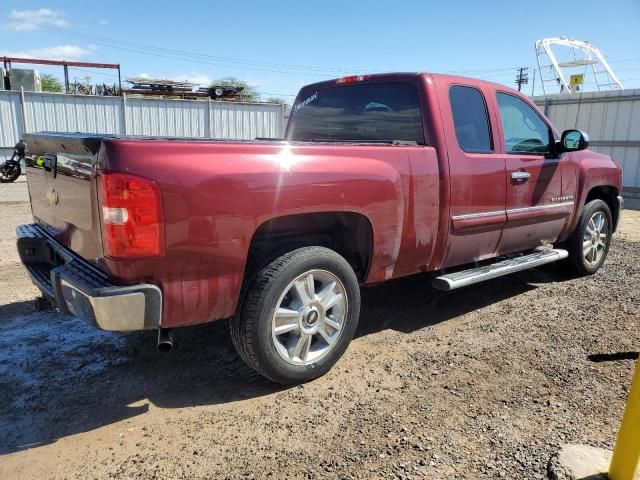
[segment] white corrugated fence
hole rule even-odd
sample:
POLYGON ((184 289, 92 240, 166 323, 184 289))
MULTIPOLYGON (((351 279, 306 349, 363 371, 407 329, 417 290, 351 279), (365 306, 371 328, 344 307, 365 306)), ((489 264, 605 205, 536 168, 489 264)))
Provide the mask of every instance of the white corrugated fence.
POLYGON ((258 137, 278 138, 284 135, 284 106, 274 104, 189 100, 155 99, 136 97, 108 97, 26 92, 0 91, 0 158, 11 156, 15 144, 23 133, 43 131, 95 133, 130 135, 230 139, 252 139, 258 137))
MULTIPOLYGON (((252 139, 258 137, 282 138, 284 131, 284 106, 271 104, 159 99, 135 97, 105 97, 26 92, 0 91, 0 157, 11 156, 13 146, 24 132, 51 131, 226 139, 252 139)), ((589 132, 592 149, 611 155, 624 169, 624 183, 627 193, 640 195, 640 89, 619 91, 584 93, 580 95, 555 95, 535 97, 535 101, 545 112, 558 129, 579 128, 589 132)))
POLYGON ((590 149, 612 156, 623 169, 623 195, 640 198, 640 88, 616 91, 596 92, 568 95, 554 95, 533 97, 536 102, 559 130, 576 128, 586 131, 590 138, 590 149))

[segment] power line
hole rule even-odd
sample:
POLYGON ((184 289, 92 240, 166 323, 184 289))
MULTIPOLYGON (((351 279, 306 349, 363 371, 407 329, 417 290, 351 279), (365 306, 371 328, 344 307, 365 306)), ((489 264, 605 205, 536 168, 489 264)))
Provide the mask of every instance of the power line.
POLYGON ((608 63, 619 63, 636 61, 640 61, 640 56, 639 58, 635 58, 619 59, 615 59, 611 60, 607 59, 608 63))
MULTIPOLYGON (((106 37, 83 34, 73 34, 39 28, 38 30, 55 35, 89 41, 111 48, 118 49, 140 54, 194 63, 250 70, 261 71, 293 75, 314 76, 334 76, 340 74, 361 72, 367 69, 348 67, 325 67, 305 65, 268 62, 244 59, 234 57, 218 56, 153 46, 139 43, 116 40, 106 37)), ((467 74, 483 76, 484 78, 499 77, 503 75, 499 73, 490 77, 483 74, 512 71, 515 67, 502 67, 500 68, 493 68, 443 71, 443 73, 456 74, 467 74)), ((612 63, 633 61, 640 60, 639 58, 628 58, 624 59, 611 60, 612 63)), ((381 71, 386 69, 377 69, 381 71)))
POLYGON ((354 71, 354 69, 321 67, 289 64, 281 64, 214 56, 206 54, 157 47, 138 43, 121 41, 83 34, 70 34, 38 28, 38 30, 55 35, 92 42, 110 48, 128 51, 145 55, 172 59, 202 64, 259 71, 310 76, 318 76, 322 72, 335 74, 354 71), (318 73, 305 73, 298 70, 316 71, 318 73))
MULTIPOLYGON (((237 58, 237 57, 216 56, 208 54, 191 52, 182 50, 171 49, 138 43, 112 39, 107 37, 96 36, 84 34, 75 35, 79 37, 84 37, 92 39, 97 39, 101 41, 129 46, 137 48, 142 48, 175 54, 211 59, 217 61, 221 61, 269 67, 292 69, 302 69, 338 72, 351 71, 351 69, 344 67, 324 67, 305 65, 267 62, 237 58)), ((46 31, 49 33, 64 35, 59 32, 46 31)), ((67 34, 67 36, 72 36, 72 34, 67 34)))
MULTIPOLYGON (((317 77, 332 77, 347 73, 352 73, 366 70, 361 69, 342 67, 326 67, 258 61, 231 57, 217 56, 201 53, 172 49, 137 43, 111 39, 106 37, 82 34, 65 33, 38 28, 38 30, 51 34, 95 43, 110 48, 127 51, 138 54, 205 65, 276 73, 299 76, 317 77)), ((497 68, 486 68, 444 71, 441 73, 477 76, 484 79, 504 79, 504 83, 509 83, 506 79, 516 67, 501 67, 497 68)), ((629 58, 625 59, 611 60, 612 64, 640 60, 639 58, 629 58)), ((294 94, 272 94, 295 97, 294 94)), ((637 69, 623 69, 622 71, 633 70, 637 69)), ((102 72, 96 74, 109 75, 102 72)))
POLYGON ((488 68, 484 69, 466 70, 454 70, 444 71, 441 73, 452 74, 464 74, 477 73, 475 74, 487 73, 502 72, 511 71, 518 67, 501 67, 499 68, 488 68))
MULTIPOLYGON (((38 28, 38 30, 55 35, 92 42, 107 47, 150 56, 155 56, 201 64, 259 71, 265 71, 285 74, 311 76, 334 76, 349 73, 356 73, 371 69, 348 67, 325 67, 305 65, 265 62, 229 57, 225 57, 153 46, 139 43, 116 40, 104 37, 82 34, 72 34, 38 28)), ((515 67, 502 67, 498 68, 488 68, 444 71, 441 73, 456 74, 480 74, 512 71, 515 67)), ((375 69, 381 71, 387 69, 375 69)))

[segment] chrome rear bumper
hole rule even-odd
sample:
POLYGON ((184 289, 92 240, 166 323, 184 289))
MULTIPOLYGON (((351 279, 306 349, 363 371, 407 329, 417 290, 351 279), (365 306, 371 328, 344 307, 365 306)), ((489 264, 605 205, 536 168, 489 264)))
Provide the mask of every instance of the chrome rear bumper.
POLYGON ((162 293, 157 286, 150 284, 141 284, 129 286, 118 286, 111 283, 105 273, 99 270, 82 258, 66 249, 35 224, 19 226, 16 230, 17 236, 17 245, 21 260, 36 286, 64 313, 83 318, 98 328, 111 331, 127 331, 149 329, 156 329, 160 327, 162 307, 162 293))

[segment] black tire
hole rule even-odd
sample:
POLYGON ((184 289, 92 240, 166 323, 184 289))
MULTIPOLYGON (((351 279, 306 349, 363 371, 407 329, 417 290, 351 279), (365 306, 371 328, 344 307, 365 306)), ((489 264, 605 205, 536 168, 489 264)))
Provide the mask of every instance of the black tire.
POLYGON ((3 164, 0 168, 0 183, 9 183, 13 182, 18 179, 21 174, 21 168, 20 163, 10 160, 3 164))
MULTIPOLYGON (((231 338, 238 353, 247 364, 262 375, 275 382, 286 385, 303 383, 322 376, 336 363, 343 354, 356 331, 360 308, 360 294, 358 280, 352 268, 344 258, 332 250, 321 247, 304 247, 289 252, 276 259, 258 273, 248 289, 237 315, 230 322, 231 338), (285 295, 294 280, 307 272, 316 270, 327 272, 339 280, 346 295, 346 312, 343 316, 343 323, 336 340, 322 357, 312 363, 305 365, 295 365, 285 360, 278 351, 272 333, 272 325, 275 309, 280 307, 281 296, 285 295)), ((311 337, 309 349, 313 343, 311 337)))
POLYGON ((587 203, 584 207, 574 231, 567 240, 564 246, 570 254, 565 264, 570 273, 576 276, 592 275, 600 269, 606 258, 610 246, 612 235, 612 215, 608 205, 603 200, 597 199, 587 203), (604 245, 601 256, 595 257, 591 257, 594 261, 589 261, 584 252, 585 237, 588 233, 589 222, 598 212, 603 214, 607 224, 603 228, 606 232, 606 239, 603 241, 604 245))

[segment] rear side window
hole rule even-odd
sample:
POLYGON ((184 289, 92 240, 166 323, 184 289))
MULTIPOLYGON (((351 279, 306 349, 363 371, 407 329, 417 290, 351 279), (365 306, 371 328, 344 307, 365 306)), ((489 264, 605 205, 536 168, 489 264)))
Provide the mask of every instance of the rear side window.
POLYGON ((548 153, 552 138, 550 128, 535 111, 531 106, 516 96, 504 93, 497 93, 497 98, 504 134, 506 152, 511 153, 542 154, 548 153))
POLYGON ((332 87, 315 90, 305 89, 298 97, 292 108, 287 136, 287 140, 298 141, 407 141, 425 144, 416 84, 411 83, 392 82, 394 83, 366 83, 332 87))
POLYGON ((459 145, 464 152, 477 153, 492 153, 493 147, 486 104, 483 95, 478 89, 466 86, 455 85, 450 88, 449 93, 450 101, 453 117, 456 136, 459 145))

